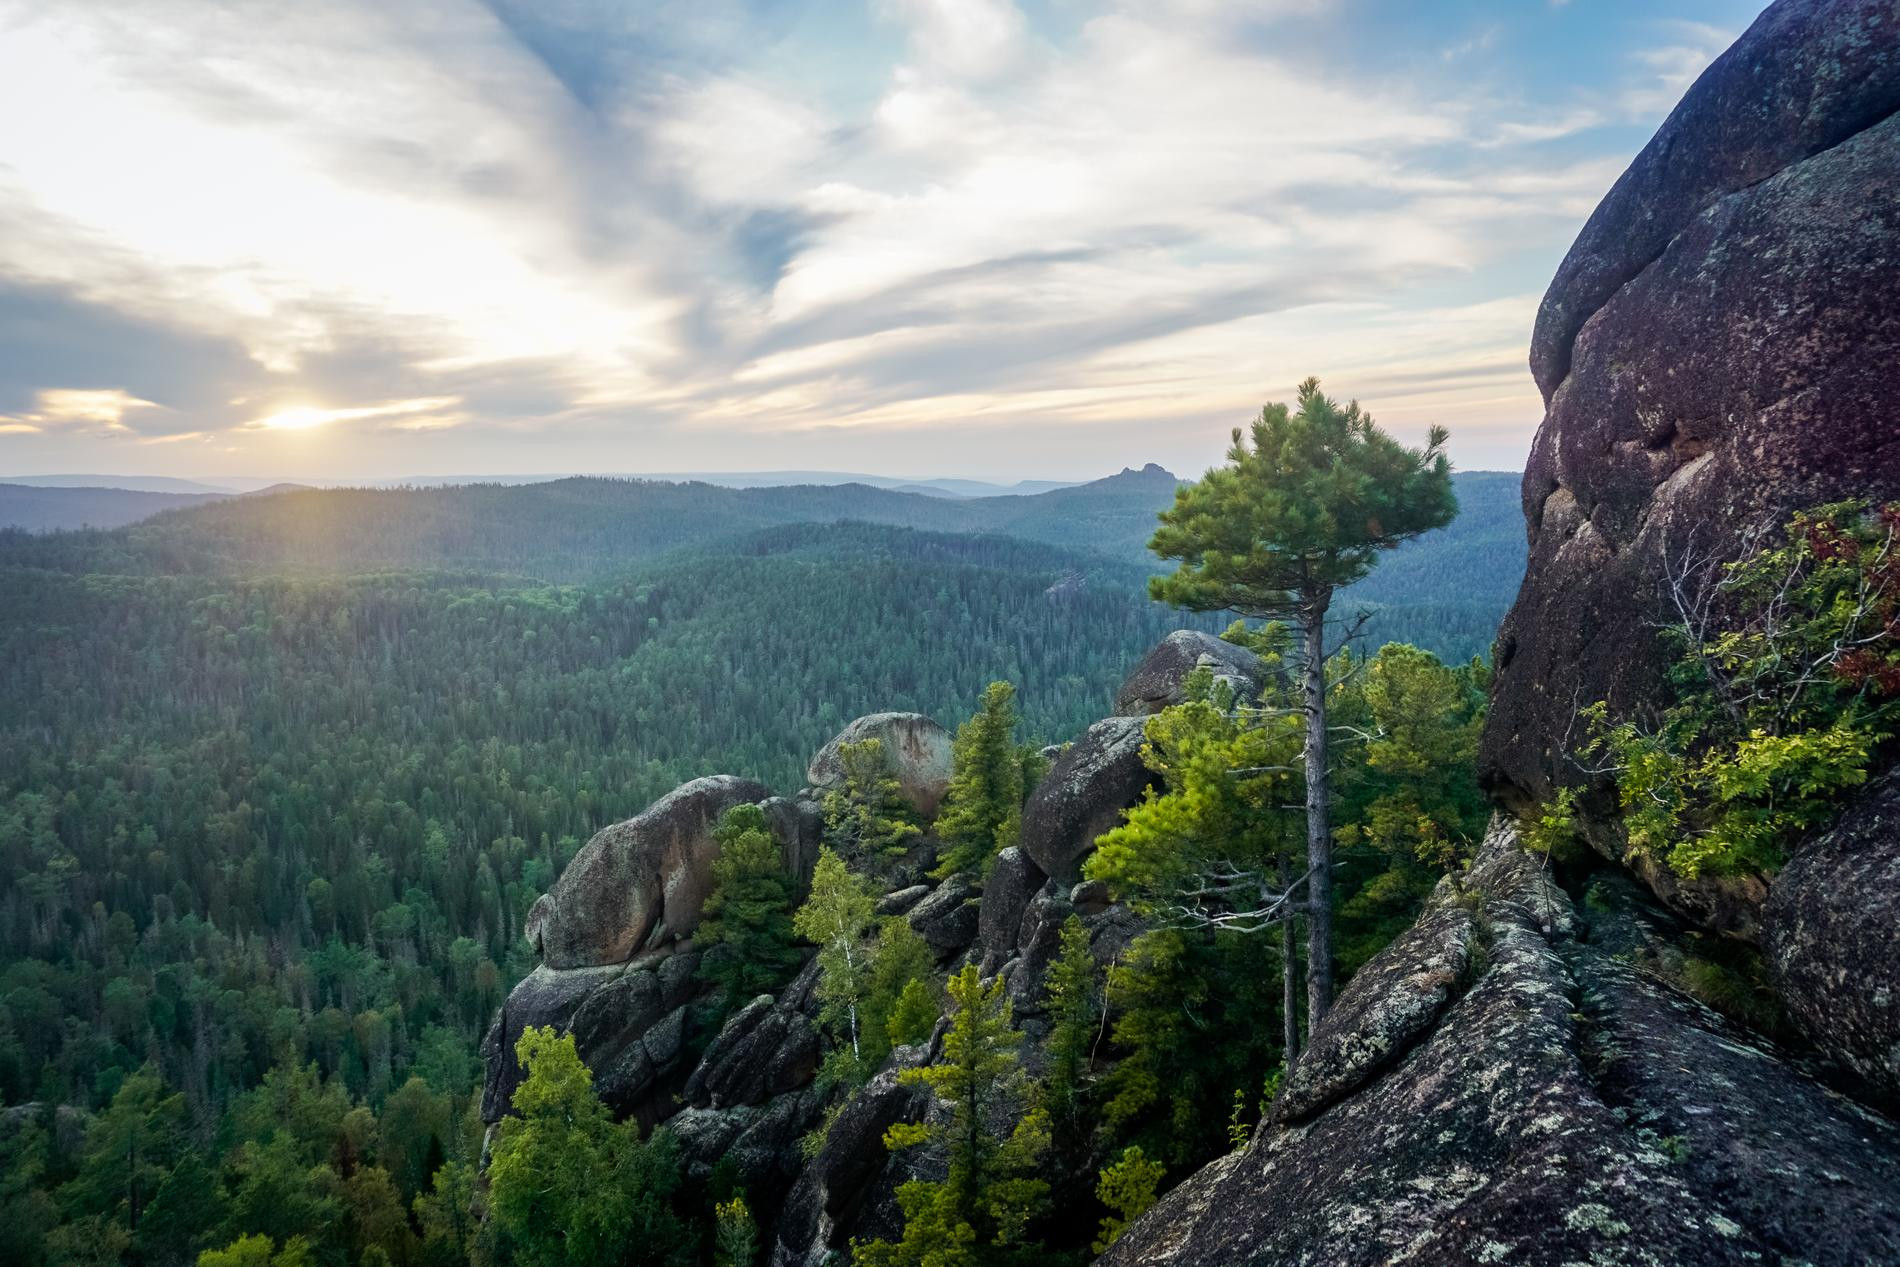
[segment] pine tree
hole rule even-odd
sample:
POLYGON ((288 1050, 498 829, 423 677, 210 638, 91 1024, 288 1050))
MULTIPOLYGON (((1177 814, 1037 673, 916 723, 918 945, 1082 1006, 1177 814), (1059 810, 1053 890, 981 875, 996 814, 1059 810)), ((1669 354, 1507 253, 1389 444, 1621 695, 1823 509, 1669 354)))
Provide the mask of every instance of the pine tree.
POLYGON ((1424 449, 1407 448, 1378 428, 1356 401, 1342 408, 1310 377, 1299 386, 1297 413, 1282 404, 1267 405, 1251 429, 1251 446, 1236 427, 1226 466, 1210 470, 1198 484, 1182 486, 1149 545, 1159 557, 1180 562, 1176 572, 1149 582, 1154 598, 1196 611, 1228 610, 1257 619, 1292 618, 1299 632, 1307 852, 1305 883, 1308 936, 1308 1026, 1317 1025, 1331 1004, 1334 973, 1332 927, 1332 847, 1327 770, 1326 618, 1335 591, 1367 576, 1381 552, 1450 521, 1457 511, 1442 427, 1432 427, 1424 449))
POLYGON ((941 1014, 940 1006, 931 988, 923 978, 912 978, 905 985, 889 1015, 886 1025, 887 1036, 894 1047, 922 1043, 930 1037, 941 1014))
POLYGON ((1018 1116, 1030 1092, 1017 1053, 1023 1037, 1011 1024, 1011 1007, 1000 979, 984 987, 975 965, 967 965, 946 986, 954 1008, 940 1063, 903 1071, 900 1081, 927 1086, 949 1110, 949 1123, 900 1123, 888 1129, 884 1142, 892 1149, 939 1143, 947 1156, 948 1172, 944 1181, 911 1180, 897 1190, 906 1225, 902 1241, 855 1244, 854 1261, 862 1267, 990 1267, 1031 1261, 1039 1251, 1027 1239, 1028 1225, 1044 1206, 1049 1186, 1035 1172, 1050 1143, 1048 1114, 1038 1107, 1018 1116), (1005 1136, 997 1124, 1008 1119, 1017 1123, 1005 1136))
POLYGON ((997 852, 1018 842, 1024 796, 1024 761, 1014 742, 1014 685, 1000 680, 989 684, 978 712, 960 726, 952 748, 953 773, 934 829, 941 843, 940 863, 933 873, 938 879, 963 871, 985 871, 997 852))
POLYGON ((1044 1098, 1056 1123, 1065 1127, 1073 1124, 1079 1104, 1081 1088, 1101 1012, 1101 989, 1087 931, 1079 918, 1072 914, 1066 919, 1060 932, 1059 950, 1048 976, 1049 1010, 1051 1026, 1047 1042, 1048 1063, 1044 1081, 1044 1098))
POLYGON ((1117 1162, 1103 1169, 1098 1176, 1097 1197, 1114 1213, 1102 1219, 1100 1235, 1091 1248, 1097 1253, 1103 1253, 1119 1238, 1129 1225, 1153 1204, 1158 1185, 1165 1172, 1159 1163, 1148 1160, 1139 1145, 1126 1148, 1117 1162))
POLYGON ((873 738, 839 745, 839 757, 844 779, 843 786, 828 793, 823 804, 827 836, 833 846, 866 863, 901 855, 922 832, 896 778, 892 776, 882 740, 873 738))
MULTIPOLYGON (((875 941, 871 944, 864 1012, 862 1063, 865 1073, 881 1064, 896 1040, 892 1034, 892 1021, 908 989, 915 985, 925 989, 931 1016, 921 1037, 927 1037, 938 1013, 935 1001, 928 993, 928 983, 936 958, 925 941, 902 916, 883 919, 875 941)), ((904 1032, 910 1035, 916 1026, 908 1020, 904 1032)))
POLYGON ((526 1267, 591 1267, 606 1262, 672 1263, 685 1261, 690 1235, 667 1204, 680 1179, 675 1146, 664 1131, 642 1144, 635 1121, 617 1124, 594 1092, 591 1073, 578 1056, 572 1034, 557 1036, 551 1028, 528 1027, 516 1045, 516 1054, 527 1073, 511 1100, 515 1115, 504 1122, 489 1165, 490 1209, 509 1259, 526 1267))
POLYGON ((799 962, 792 917, 794 886, 762 809, 755 805, 739 805, 725 812, 713 833, 721 852, 712 864, 713 889, 706 902, 695 942, 709 952, 702 957, 700 974, 720 987, 729 1003, 778 987, 799 962), (726 948, 720 953, 709 953, 716 947, 726 948))

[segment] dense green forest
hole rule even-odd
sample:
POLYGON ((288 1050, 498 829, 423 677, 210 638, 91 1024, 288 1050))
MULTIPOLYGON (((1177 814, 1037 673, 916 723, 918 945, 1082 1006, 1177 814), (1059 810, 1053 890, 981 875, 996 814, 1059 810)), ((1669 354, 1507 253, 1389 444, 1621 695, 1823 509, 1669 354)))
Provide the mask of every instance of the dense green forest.
MULTIPOLYGON (((337 1177, 319 1196, 358 1221, 403 1217, 441 1159, 467 1156, 477 1136, 467 1122, 479 1036, 511 984, 532 966, 520 921, 586 837, 692 776, 726 770, 794 790, 810 753, 854 715, 912 709, 954 724, 996 679, 1017 682, 1021 740, 1063 741, 1103 714, 1124 671, 1169 628, 1226 624, 1152 604, 1135 550, 1175 483, 1155 467, 1092 486, 980 504, 863 489, 732 489, 583 480, 528 487, 304 493, 216 504, 110 532, 0 533, 0 993, 0 1105, 68 1105, 102 1114, 86 1142, 55 1148, 57 1119, 19 1108, 0 1119, 0 1257, 10 1261, 185 1261, 215 1234, 296 1223, 264 1214, 313 1165, 337 1177), (111 1193, 87 1198, 87 1160, 111 1131, 163 1134, 172 1159, 208 1147, 229 1165, 219 1211, 169 1212, 133 1244, 111 1193), (349 1189, 371 1157, 391 1191, 349 1189)), ((1456 660, 1484 650, 1522 564, 1512 476, 1464 478, 1468 520, 1399 552, 1353 599, 1380 609, 1373 638, 1413 640, 1456 660)), ((350 1261, 375 1238, 350 1231, 312 1261, 350 1261)))

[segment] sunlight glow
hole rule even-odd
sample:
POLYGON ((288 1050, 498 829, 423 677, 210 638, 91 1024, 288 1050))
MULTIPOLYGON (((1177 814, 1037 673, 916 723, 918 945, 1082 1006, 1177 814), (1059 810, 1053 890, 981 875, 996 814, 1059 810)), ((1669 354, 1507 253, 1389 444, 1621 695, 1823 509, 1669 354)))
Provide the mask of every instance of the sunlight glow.
POLYGON ((443 413, 460 402, 457 397, 427 397, 396 401, 374 406, 337 409, 326 409, 309 406, 294 406, 252 421, 246 426, 256 429, 290 431, 306 430, 337 422, 383 418, 400 419, 395 425, 411 428, 453 426, 456 419, 443 413))

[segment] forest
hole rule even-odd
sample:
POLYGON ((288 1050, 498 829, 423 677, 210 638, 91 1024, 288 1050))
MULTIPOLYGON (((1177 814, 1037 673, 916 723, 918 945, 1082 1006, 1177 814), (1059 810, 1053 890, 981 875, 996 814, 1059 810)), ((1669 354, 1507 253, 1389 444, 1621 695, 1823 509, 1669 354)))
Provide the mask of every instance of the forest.
MULTIPOLYGON (((576 534, 574 508, 625 492, 616 486, 303 495, 217 504, 108 533, 0 534, 0 945, 0 1194, 0 1257, 21 1263, 174 1262, 265 1234, 264 1263, 414 1261, 428 1238, 431 1176, 474 1159, 478 1040, 507 990, 533 965, 521 921, 587 836, 693 776, 722 769, 795 790, 808 755, 851 717, 882 709, 922 711, 954 725, 997 679, 1016 683, 1014 738, 1032 747, 1067 740, 1104 713, 1120 676, 1170 628, 1228 624, 1149 601, 1147 574, 1115 540, 1152 529, 1157 482, 1151 473, 1133 491, 1085 487, 1012 502, 1018 529, 1045 515, 1105 553, 995 532, 945 532, 859 520, 868 490, 672 490, 616 530, 576 534), (850 498, 851 519, 726 528, 734 500, 805 515, 819 495, 850 498), (717 501, 699 538, 648 534, 682 499, 717 501), (529 497, 534 514, 487 503, 529 497)), ((1474 584, 1446 603, 1446 577, 1489 555, 1488 577, 1522 565, 1493 531, 1515 513, 1484 487, 1466 540, 1414 543, 1365 588, 1371 638, 1431 646, 1453 662, 1484 651, 1503 601, 1474 584)), ((1259 947, 1207 945, 1157 960, 1157 970, 1217 980, 1211 953, 1251 981, 1259 947)), ((1227 1108, 1230 1069, 1177 1083, 1203 1110, 1227 1108)), ((1224 1139, 1218 1113, 1193 1140, 1148 1139, 1177 1165, 1224 1139)), ((1368 917, 1382 929, 1419 895, 1412 880, 1368 917)), ((968 504, 911 498, 967 517, 968 504)))

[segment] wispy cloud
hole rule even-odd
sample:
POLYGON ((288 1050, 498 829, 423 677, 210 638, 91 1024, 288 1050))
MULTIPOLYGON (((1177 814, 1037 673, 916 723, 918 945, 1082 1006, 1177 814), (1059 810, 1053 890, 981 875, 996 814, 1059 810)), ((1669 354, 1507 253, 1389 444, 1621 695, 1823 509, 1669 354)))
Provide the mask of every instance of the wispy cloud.
POLYGON ((1521 353, 1542 278, 1641 136, 1589 138, 1665 108, 1730 35, 1700 20, 1650 24, 1591 81, 1515 97, 1493 81, 1558 6, 1448 33, 1441 69, 1375 75, 1312 53, 1306 41, 1366 15, 1318 0, 1178 0, 1020 9, 1009 0, 867 0, 864 10, 712 0, 692 5, 365 0, 238 10, 204 0, 101 0, 54 8, 0 0, 0 461, 71 464, 88 444, 213 437, 241 462, 403 463, 405 468, 644 469, 774 464, 1023 470, 1065 451, 1067 475, 1153 456, 1188 466, 1216 452, 1225 423, 1315 371, 1404 428, 1442 419, 1473 438, 1461 459, 1491 465, 1521 454, 1538 409, 1521 353), (998 444, 951 459, 921 436, 951 427, 993 430, 998 444), (452 428, 456 458, 426 446, 452 428), (1103 437, 1137 448, 1095 456, 1103 437))

